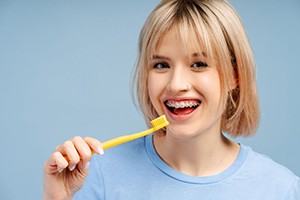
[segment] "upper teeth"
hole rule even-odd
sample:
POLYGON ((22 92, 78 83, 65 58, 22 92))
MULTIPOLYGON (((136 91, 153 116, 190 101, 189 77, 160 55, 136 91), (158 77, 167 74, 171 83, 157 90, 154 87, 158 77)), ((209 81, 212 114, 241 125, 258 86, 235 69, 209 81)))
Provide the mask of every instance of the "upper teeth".
POLYGON ((176 102, 172 102, 168 101, 166 104, 167 106, 177 108, 193 107, 199 105, 199 102, 195 101, 186 101, 176 102))

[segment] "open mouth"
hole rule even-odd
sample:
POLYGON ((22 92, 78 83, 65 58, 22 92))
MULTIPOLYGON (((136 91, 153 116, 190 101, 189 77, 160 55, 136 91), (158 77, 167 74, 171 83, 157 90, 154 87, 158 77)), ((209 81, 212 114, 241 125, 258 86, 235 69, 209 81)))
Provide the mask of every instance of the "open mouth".
POLYGON ((176 115, 187 115, 193 112, 201 103, 201 101, 199 100, 166 100, 164 103, 167 109, 172 113, 176 115))

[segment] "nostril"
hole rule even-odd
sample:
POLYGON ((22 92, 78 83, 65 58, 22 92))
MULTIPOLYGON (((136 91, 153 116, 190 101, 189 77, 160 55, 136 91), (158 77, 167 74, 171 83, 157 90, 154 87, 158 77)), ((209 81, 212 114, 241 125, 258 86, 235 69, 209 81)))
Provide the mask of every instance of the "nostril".
POLYGON ((192 87, 191 86, 191 85, 187 83, 181 84, 171 83, 169 84, 168 84, 166 88, 167 90, 172 92, 174 93, 183 92, 190 91, 192 87))

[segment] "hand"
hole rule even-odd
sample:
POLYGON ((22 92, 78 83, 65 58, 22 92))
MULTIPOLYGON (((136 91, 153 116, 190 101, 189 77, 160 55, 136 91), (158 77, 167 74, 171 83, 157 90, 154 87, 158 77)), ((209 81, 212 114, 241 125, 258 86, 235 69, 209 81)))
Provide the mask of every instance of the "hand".
POLYGON ((84 138, 77 136, 72 139, 67 141, 60 145, 56 147, 55 151, 45 163, 44 166, 44 187, 43 198, 44 200, 49 199, 61 200, 64 199, 71 199, 75 192, 79 190, 82 186, 87 175, 90 162, 93 152, 103 155, 102 143, 93 138, 88 137, 84 138))

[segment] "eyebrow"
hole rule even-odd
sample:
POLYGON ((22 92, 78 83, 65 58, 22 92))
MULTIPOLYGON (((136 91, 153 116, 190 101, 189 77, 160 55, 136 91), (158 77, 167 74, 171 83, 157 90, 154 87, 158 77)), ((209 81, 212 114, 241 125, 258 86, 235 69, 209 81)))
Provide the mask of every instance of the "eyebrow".
MULTIPOLYGON (((152 60, 158 59, 159 60, 166 60, 170 61, 171 59, 165 56, 159 55, 153 55, 152 58, 152 60)), ((204 52, 200 53, 193 53, 192 56, 193 58, 197 57, 201 57, 202 56, 207 57, 207 54, 204 52)))
POLYGON ((194 53, 193 52, 192 57, 203 57, 201 56, 207 57, 207 54, 204 52, 200 53, 194 53))
POLYGON ((162 60, 172 60, 169 58, 164 56, 158 55, 153 55, 152 58, 154 61, 155 59, 162 60))

